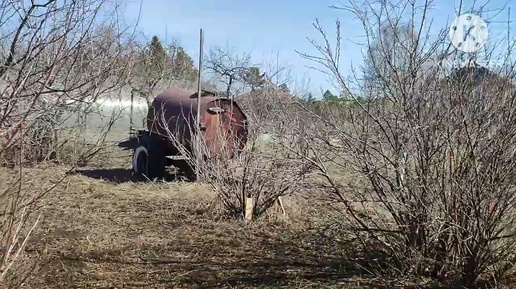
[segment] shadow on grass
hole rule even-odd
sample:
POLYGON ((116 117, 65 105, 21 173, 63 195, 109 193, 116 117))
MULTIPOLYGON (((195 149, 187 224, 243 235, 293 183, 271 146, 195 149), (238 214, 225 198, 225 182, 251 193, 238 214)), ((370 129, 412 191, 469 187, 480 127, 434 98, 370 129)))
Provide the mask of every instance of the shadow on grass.
MULTIPOLYGON (((85 176, 91 178, 105 181, 117 184, 125 183, 130 182, 150 182, 150 180, 145 179, 134 176, 132 170, 116 168, 111 169, 79 169, 73 173, 85 176)), ((168 182, 177 181, 183 179, 179 174, 171 173, 166 173, 162 180, 168 182)))
POLYGON ((121 169, 80 169, 75 171, 75 175, 76 174, 82 175, 90 178, 102 180, 114 183, 123 183, 136 181, 136 179, 134 178, 131 170, 121 169))
POLYGON ((117 200, 115 204, 101 203, 98 199, 71 208, 60 223, 53 225, 55 229, 34 237, 35 242, 32 246, 35 257, 41 252, 47 252, 43 259, 52 259, 51 264, 47 265, 44 273, 35 278, 33 288, 59 288, 308 288, 396 288, 392 279, 386 280, 370 272, 380 259, 386 261, 386 257, 367 255, 359 252, 353 237, 337 233, 329 235, 319 233, 319 228, 308 231, 295 229, 283 223, 245 225, 239 222, 217 222, 210 220, 209 215, 196 215, 190 199, 158 200, 146 199, 117 200), (69 220, 73 215, 82 215, 72 224, 69 220), (90 211, 92 216, 83 214, 90 211), (67 226, 68 230, 59 229, 67 226))
MULTIPOLYGON (((59 260, 67 263, 92 264, 101 268, 109 268, 118 274, 117 280, 124 279, 124 286, 140 286, 145 283, 147 286, 173 288, 177 287, 196 288, 297 288, 301 285, 311 285, 317 288, 330 286, 336 288, 393 288, 386 285, 372 284, 375 278, 367 272, 368 263, 375 256, 338 256, 339 251, 330 252, 316 247, 303 246, 293 240, 297 237, 292 236, 287 242, 282 238, 274 240, 269 239, 260 241, 255 239, 248 243, 244 242, 231 248, 229 244, 211 245, 209 241, 205 243, 201 240, 195 240, 195 245, 187 244, 190 242, 174 241, 164 246, 158 246, 148 243, 135 250, 131 248, 112 251, 108 250, 92 251, 79 255, 60 254, 59 260), (357 283, 356 276, 363 280, 370 277, 371 283, 363 282, 357 283), (186 258, 171 257, 190 255, 186 258)), ((84 276, 94 279, 99 276, 84 276)))
MULTIPOLYGON (((356 282, 352 278, 367 274, 364 270, 360 270, 356 264, 351 263, 347 260, 337 258, 313 261, 299 260, 304 256, 299 256, 281 259, 249 254, 243 260, 230 262, 223 260, 225 256, 211 257, 216 260, 189 261, 153 259, 133 261, 122 260, 116 257, 96 256, 75 257, 61 256, 61 261, 80 264, 91 262, 103 266, 111 266, 115 268, 132 266, 137 268, 138 273, 128 277, 132 280, 123 283, 126 285, 146 283, 151 286, 172 288, 176 286, 190 288, 234 288, 295 287, 300 284, 306 284, 331 286, 339 285, 343 288, 351 288, 341 286, 346 284, 351 285, 356 282), (140 277, 145 274, 145 281, 140 277)), ((356 288, 369 288, 374 284, 368 284, 364 282, 362 286, 356 288)), ((377 285, 373 288, 383 288, 377 285)))

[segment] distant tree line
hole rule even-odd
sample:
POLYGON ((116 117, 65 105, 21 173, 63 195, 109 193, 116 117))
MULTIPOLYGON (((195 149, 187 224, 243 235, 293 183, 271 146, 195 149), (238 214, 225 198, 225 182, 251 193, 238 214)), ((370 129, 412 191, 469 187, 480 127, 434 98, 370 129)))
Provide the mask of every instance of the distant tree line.
POLYGON ((136 45, 139 47, 135 59, 136 63, 135 76, 131 84, 133 97, 136 96, 146 99, 149 105, 153 97, 161 90, 173 86, 178 86, 191 89, 195 87, 198 73, 198 69, 195 66, 193 60, 184 49, 183 47, 176 43, 171 43, 164 45, 155 34, 148 43, 140 43, 136 45))
POLYGON ((196 79, 198 72, 191 57, 184 51, 183 47, 176 44, 170 45, 166 50, 157 36, 153 36, 149 45, 142 53, 141 57, 144 65, 144 69, 149 72, 149 75, 153 75, 157 78, 161 77, 165 70, 171 70, 170 76, 174 78, 185 78, 196 79))

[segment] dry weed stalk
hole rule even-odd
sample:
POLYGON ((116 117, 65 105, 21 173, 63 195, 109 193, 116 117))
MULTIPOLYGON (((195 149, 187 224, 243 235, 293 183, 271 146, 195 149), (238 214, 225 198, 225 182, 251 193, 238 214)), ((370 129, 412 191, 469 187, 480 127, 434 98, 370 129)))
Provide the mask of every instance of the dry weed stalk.
MULTIPOLYGON (((429 37, 425 37, 430 3, 402 2, 353 3, 343 9, 354 13, 362 23, 370 41, 374 37, 374 43, 368 41, 370 65, 368 85, 359 85, 361 93, 356 93, 340 70, 340 26, 337 21, 337 40, 334 47, 318 22, 314 25, 324 40, 322 44, 313 43, 320 55, 301 55, 321 65, 322 70, 335 79, 338 87, 349 95, 349 101, 333 108, 339 110, 339 114, 327 113, 324 109, 318 113, 300 102, 309 116, 305 118, 307 124, 318 123, 304 133, 310 149, 310 154, 297 153, 317 167, 325 182, 319 187, 338 199, 349 220, 350 232, 357 235, 366 253, 375 254, 381 253, 385 257, 378 267, 390 275, 394 272, 419 278, 426 276, 451 284, 472 288, 480 277, 501 281, 506 274, 514 269, 516 242, 515 220, 516 188, 514 184, 515 166, 516 115, 512 109, 516 90, 509 78, 481 69, 461 69, 444 78, 443 67, 427 65, 435 55, 442 39, 430 43, 429 37), (408 11, 412 37, 400 32, 403 15, 394 15, 392 11, 408 11), (350 174, 361 179, 358 184, 348 178, 338 179, 341 174, 350 174), (375 29, 380 26, 390 32, 378 35, 375 29), (405 55, 401 59, 392 53, 405 55)), ((450 55, 448 49, 439 55, 450 55)))

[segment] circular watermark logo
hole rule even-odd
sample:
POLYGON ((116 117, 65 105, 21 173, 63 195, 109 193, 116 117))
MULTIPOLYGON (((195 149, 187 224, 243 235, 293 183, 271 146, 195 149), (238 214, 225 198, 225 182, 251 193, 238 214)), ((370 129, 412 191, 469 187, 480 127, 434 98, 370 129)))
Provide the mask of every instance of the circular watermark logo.
POLYGON ((469 53, 475 52, 482 48, 487 41, 488 37, 488 31, 486 22, 482 18, 477 15, 466 13, 468 14, 463 14, 457 17, 452 24, 449 31, 449 37, 453 46, 461 51, 469 53))

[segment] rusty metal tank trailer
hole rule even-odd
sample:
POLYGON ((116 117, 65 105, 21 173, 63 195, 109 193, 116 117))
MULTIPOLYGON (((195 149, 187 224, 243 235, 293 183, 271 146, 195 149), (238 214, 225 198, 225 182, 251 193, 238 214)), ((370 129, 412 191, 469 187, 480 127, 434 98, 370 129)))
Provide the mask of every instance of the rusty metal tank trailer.
MULTIPOLYGON (((157 95, 147 113, 147 129, 135 131, 125 146, 133 149, 132 168, 136 177, 154 179, 163 177, 168 166, 174 166, 189 179, 195 179, 195 173, 191 163, 182 154, 167 135, 171 134, 179 136, 188 152, 192 152, 191 144, 194 137, 192 130, 195 126, 195 116, 197 112, 197 92, 174 88, 170 88, 157 95)), ((247 143, 247 117, 235 101, 218 97, 216 93, 202 90, 200 110, 201 132, 210 156, 232 159, 247 143), (217 135, 221 130, 234 136, 237 138, 236 147, 231 143, 218 141, 217 135)))

